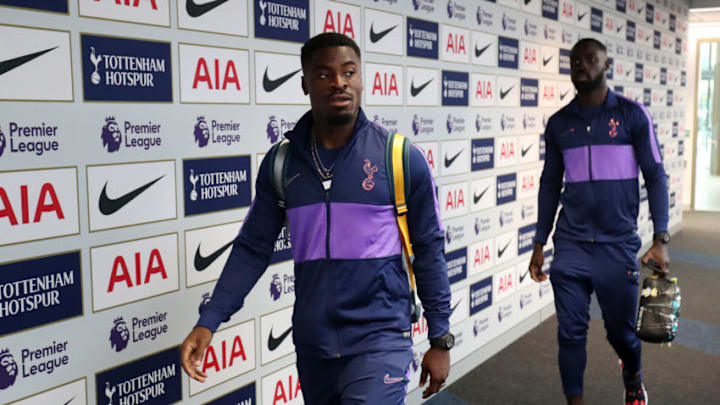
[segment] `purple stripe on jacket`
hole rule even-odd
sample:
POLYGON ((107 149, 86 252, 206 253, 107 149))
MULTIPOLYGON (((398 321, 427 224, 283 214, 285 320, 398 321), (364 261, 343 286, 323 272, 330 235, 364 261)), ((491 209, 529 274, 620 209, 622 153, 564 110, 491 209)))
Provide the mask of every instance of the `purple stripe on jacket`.
POLYGON ((396 255, 401 253, 400 235, 393 205, 383 206, 353 203, 331 203, 331 217, 330 256, 334 259, 366 259, 386 257, 396 255))
POLYGON ((295 208, 291 208, 287 210, 291 233, 292 253, 295 262, 300 262, 319 259, 326 257, 326 244, 325 244, 327 228, 326 203, 318 203, 295 208))
POLYGON ((576 182, 590 181, 589 171, 588 152, 588 147, 586 146, 581 147, 566 149, 562 151, 565 168, 565 181, 569 183, 576 182))
POLYGON ((646 107, 642 104, 621 95, 616 95, 638 106, 644 114, 647 120, 648 128, 648 135, 650 139, 651 150, 656 163, 661 163, 661 158, 660 153, 653 127, 651 117, 646 107))
POLYGON ((593 180, 615 180, 634 179, 638 177, 639 171, 637 159, 632 145, 593 145, 591 148, 591 154, 592 176, 593 180))

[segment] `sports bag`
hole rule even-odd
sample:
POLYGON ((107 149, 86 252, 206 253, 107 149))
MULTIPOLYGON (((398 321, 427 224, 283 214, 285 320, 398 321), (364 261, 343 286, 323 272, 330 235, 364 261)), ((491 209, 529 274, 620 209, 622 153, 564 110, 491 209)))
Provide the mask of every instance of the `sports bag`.
POLYGON ((677 278, 666 278, 663 274, 656 273, 644 279, 641 294, 636 325, 636 335, 642 340, 653 343, 669 343, 675 338, 677 334, 681 300, 680 289, 677 282, 677 278))

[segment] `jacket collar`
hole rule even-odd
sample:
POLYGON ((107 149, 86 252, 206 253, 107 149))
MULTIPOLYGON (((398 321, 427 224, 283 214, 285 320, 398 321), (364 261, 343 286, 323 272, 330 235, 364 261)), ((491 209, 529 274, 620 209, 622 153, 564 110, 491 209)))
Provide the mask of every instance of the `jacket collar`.
MULTIPOLYGON (((296 145, 301 145, 309 143, 310 131, 314 122, 312 111, 310 110, 303 115, 290 132, 286 134, 286 138, 296 145)), ((357 136, 361 129, 369 123, 369 122, 362 108, 359 108, 357 120, 353 132, 353 138, 351 141, 357 136)))
MULTIPOLYGON (((608 88, 608 93, 604 102, 602 105, 602 110, 607 110, 616 107, 618 103, 617 97, 613 90, 608 88)), ((580 115, 580 111, 581 109, 578 103, 577 96, 564 108, 564 111, 576 115, 580 115)))

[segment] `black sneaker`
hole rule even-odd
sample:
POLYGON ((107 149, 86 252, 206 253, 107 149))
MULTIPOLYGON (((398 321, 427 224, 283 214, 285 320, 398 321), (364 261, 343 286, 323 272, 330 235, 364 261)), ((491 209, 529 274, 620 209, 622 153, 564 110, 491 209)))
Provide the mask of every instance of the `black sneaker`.
POLYGON ((638 389, 629 391, 625 390, 624 397, 624 405, 648 405, 648 397, 644 385, 640 385, 642 386, 638 389))

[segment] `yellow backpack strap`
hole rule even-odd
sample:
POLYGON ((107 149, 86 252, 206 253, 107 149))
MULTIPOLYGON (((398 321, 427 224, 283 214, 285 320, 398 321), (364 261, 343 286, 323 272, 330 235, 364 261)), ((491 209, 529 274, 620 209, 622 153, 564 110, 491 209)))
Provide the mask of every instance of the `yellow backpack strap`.
POLYGON ((412 266, 414 259, 414 255, 410 241, 408 224, 407 219, 407 211, 408 211, 405 192, 406 188, 405 181, 405 161, 404 156, 406 152, 406 138, 400 134, 396 134, 392 135, 392 158, 391 162, 393 177, 396 216, 401 236, 407 270, 409 275, 411 289, 414 294, 415 288, 415 280, 412 266))

